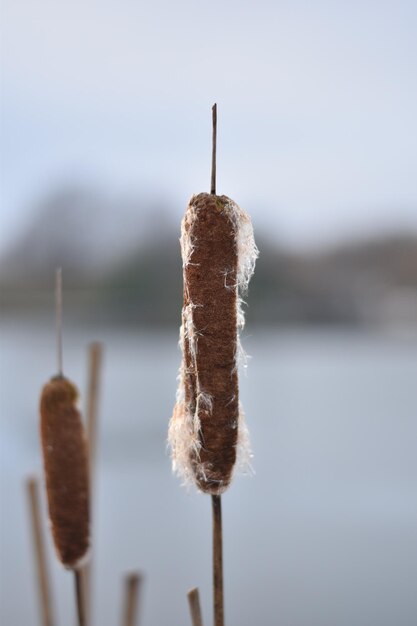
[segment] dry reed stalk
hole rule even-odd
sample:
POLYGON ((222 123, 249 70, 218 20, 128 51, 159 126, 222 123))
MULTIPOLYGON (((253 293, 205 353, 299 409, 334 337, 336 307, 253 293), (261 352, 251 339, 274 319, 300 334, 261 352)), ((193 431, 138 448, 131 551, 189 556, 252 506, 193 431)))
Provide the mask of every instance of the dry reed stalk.
MULTIPOLYGON (((90 493, 90 523, 92 523, 92 509, 93 503, 95 462, 97 441, 97 426, 99 395, 101 378, 102 352, 103 352, 102 344, 95 342, 88 347, 88 389, 87 393, 86 424, 88 448, 89 473, 90 493)), ((84 568, 84 592, 86 621, 88 625, 91 621, 92 601, 92 554, 89 559, 84 568)))
POLYGON ((26 483, 27 494, 29 503, 33 543, 36 565, 36 575, 41 616, 41 622, 43 626, 53 626, 54 622, 53 618, 52 601, 52 596, 48 571, 46 553, 42 528, 39 495, 39 488, 37 479, 31 476, 26 483))
POLYGON ((189 604, 192 626, 203 626, 202 616, 200 603, 199 592, 198 588, 194 588, 189 591, 187 595, 189 604))
POLYGON ((90 482, 92 482, 95 464, 97 437, 97 425, 98 407, 101 377, 101 373, 103 349, 102 344, 98 342, 94 342, 89 346, 88 353, 89 364, 88 373, 88 381, 87 404, 86 414, 87 418, 87 435, 89 454, 89 464, 90 482))
POLYGON ((184 294, 180 338, 183 355, 176 403, 169 427, 169 439, 172 451, 173 469, 187 482, 194 482, 200 490, 212 496, 213 518, 213 570, 215 626, 224 626, 223 594, 221 506, 220 495, 229 487, 237 458, 241 467, 249 466, 250 451, 247 431, 238 395, 238 364, 241 351, 239 332, 244 327, 243 297, 253 272, 258 253, 249 216, 231 198, 216 195, 217 105, 212 111, 213 135, 211 194, 201 193, 191 198, 182 222, 181 233, 181 246, 183 265, 184 294))
POLYGON ((81 578, 81 569, 87 560, 90 542, 89 501, 89 477, 87 444, 81 416, 76 406, 78 392, 74 384, 62 375, 62 283, 61 270, 56 272, 57 333, 58 375, 52 378, 43 388, 40 401, 40 432, 49 512, 52 534, 58 558, 65 567, 74 571, 79 625, 85 626, 85 611, 81 578))
POLYGON ((122 626, 137 626, 138 622, 138 610, 140 589, 142 585, 143 581, 142 575, 138 573, 131 573, 125 577, 125 581, 124 586, 125 590, 122 622, 122 626))

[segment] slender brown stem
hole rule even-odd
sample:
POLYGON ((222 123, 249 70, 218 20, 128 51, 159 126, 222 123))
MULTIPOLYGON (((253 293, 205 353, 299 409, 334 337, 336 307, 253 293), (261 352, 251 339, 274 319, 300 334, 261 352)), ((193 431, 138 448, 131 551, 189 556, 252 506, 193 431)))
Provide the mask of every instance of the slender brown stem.
POLYGON ((40 603, 41 615, 41 622, 43 626, 53 626, 53 618, 51 592, 47 567, 47 563, 44 540, 42 529, 40 510, 38 480, 33 477, 28 479, 26 486, 28 495, 30 510, 33 541, 36 561, 38 590, 40 603))
POLYGON ((137 626, 138 605, 139 589, 142 583, 142 576, 138 573, 132 573, 125 577, 125 594, 123 612, 123 619, 122 626, 137 626))
POLYGON ((192 625, 193 626, 203 626, 203 625, 198 588, 193 588, 187 593, 189 603, 192 625))
POLYGON ((89 346, 89 365, 88 382, 87 409, 86 413, 87 417, 87 433, 89 449, 90 480, 91 482, 95 459, 97 435, 97 424, 98 404, 100 385, 100 381, 102 357, 102 344, 95 342, 89 346))
POLYGON ((212 495, 212 512, 213 534, 213 596, 214 618, 214 626, 224 626, 224 605, 223 582, 223 566, 222 543, 222 526, 221 499, 221 495, 212 495))
POLYGON ((78 626, 86 626, 85 609, 84 595, 84 591, 83 570, 79 569, 80 570, 74 570, 75 587, 76 601, 77 608, 78 626))
MULTIPOLYGON (((88 385, 86 414, 87 422, 86 426, 89 455, 89 476, 90 498, 90 526, 92 523, 92 510, 94 486, 94 472, 96 452, 97 434, 97 421, 102 359, 102 344, 95 342, 89 345, 88 354, 88 385)), ((92 600, 91 602, 92 588, 92 554, 84 569, 84 590, 86 621, 89 625, 91 621, 92 600)))
POLYGON ((215 103, 212 108, 212 157, 211 180, 211 194, 216 195, 216 160, 217 138, 217 104, 215 103))
POLYGON ((57 358, 57 362, 58 376, 63 376, 63 361, 62 338, 62 268, 57 268, 55 274, 55 291, 56 325, 56 340, 57 358))

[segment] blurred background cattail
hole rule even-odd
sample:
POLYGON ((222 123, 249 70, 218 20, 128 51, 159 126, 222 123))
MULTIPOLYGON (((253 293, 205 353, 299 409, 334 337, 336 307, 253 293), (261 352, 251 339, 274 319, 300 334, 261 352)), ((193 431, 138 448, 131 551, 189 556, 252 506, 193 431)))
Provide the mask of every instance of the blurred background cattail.
POLYGON ((59 267, 56 271, 55 297, 56 303, 56 327, 57 373, 42 389, 40 403, 40 434, 50 525, 57 555, 64 567, 74 571, 77 610, 79 626, 87 626, 87 618, 85 594, 86 587, 83 575, 84 568, 89 557, 90 539, 90 484, 91 464, 88 451, 86 434, 80 413, 76 406, 78 399, 78 389, 63 374, 62 315, 62 271, 59 267))
POLYGON ((47 383, 42 391, 40 407, 41 419, 41 437, 49 511, 52 532, 58 557, 64 566, 69 569, 79 569, 87 554, 90 544, 88 464, 86 440, 80 414, 76 407, 78 393, 74 385, 68 380, 60 376, 47 383))

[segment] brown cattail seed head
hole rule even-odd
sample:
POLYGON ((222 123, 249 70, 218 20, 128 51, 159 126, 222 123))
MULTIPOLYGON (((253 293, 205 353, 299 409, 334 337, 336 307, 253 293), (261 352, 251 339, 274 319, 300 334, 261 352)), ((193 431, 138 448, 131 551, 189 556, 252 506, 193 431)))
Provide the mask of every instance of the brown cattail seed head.
POLYGON ((80 414, 75 405, 78 394, 76 387, 68 380, 63 377, 56 377, 43 387, 40 403, 40 428, 49 512, 54 542, 59 559, 68 568, 75 569, 82 564, 88 552, 89 544, 89 488, 87 454, 87 446, 80 414))
POLYGON ((243 421, 243 414, 239 406, 237 362, 239 350, 238 329, 243 327, 243 315, 240 305, 240 295, 246 288, 253 270, 257 253, 249 217, 230 198, 203 193, 192 197, 183 221, 181 238, 184 274, 184 296, 181 333, 183 356, 177 400, 170 426, 169 437, 173 453, 174 469, 179 471, 185 479, 192 478, 203 492, 214 494, 222 493, 229 486, 239 447, 244 448, 246 431, 243 421))

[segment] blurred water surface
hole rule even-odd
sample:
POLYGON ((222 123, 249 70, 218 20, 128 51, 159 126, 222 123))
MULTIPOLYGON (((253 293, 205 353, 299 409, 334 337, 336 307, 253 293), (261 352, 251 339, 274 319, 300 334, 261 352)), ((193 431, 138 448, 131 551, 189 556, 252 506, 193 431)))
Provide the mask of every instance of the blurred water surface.
MULTIPOLYGON (((223 500, 227 624, 278 626, 414 626, 417 622, 417 504, 416 493, 417 465, 417 338, 331 330, 302 330, 270 333, 254 329, 243 341, 252 357, 247 376, 241 376, 241 392, 253 444, 255 477, 238 477, 223 500)), ((179 359, 176 332, 149 333, 101 328, 80 330, 66 326, 64 341, 64 369, 84 393, 86 385, 86 346, 90 340, 104 340, 105 354, 94 509, 94 625, 108 626, 121 623, 122 572, 139 567, 146 575, 142 609, 144 626, 178 626, 190 623, 185 593, 191 586, 200 586, 206 625, 211 622, 211 539, 209 499, 192 491, 188 493, 171 474, 166 445, 166 430, 174 400, 179 359)), ((3 320, 1 327, 1 470, 2 492, 1 533, 1 624, 39 624, 30 533, 24 489, 25 476, 41 469, 37 427, 37 409, 40 387, 55 370, 53 325, 3 320)), ((48 538, 58 626, 75 624, 72 577, 57 564, 48 538)))

